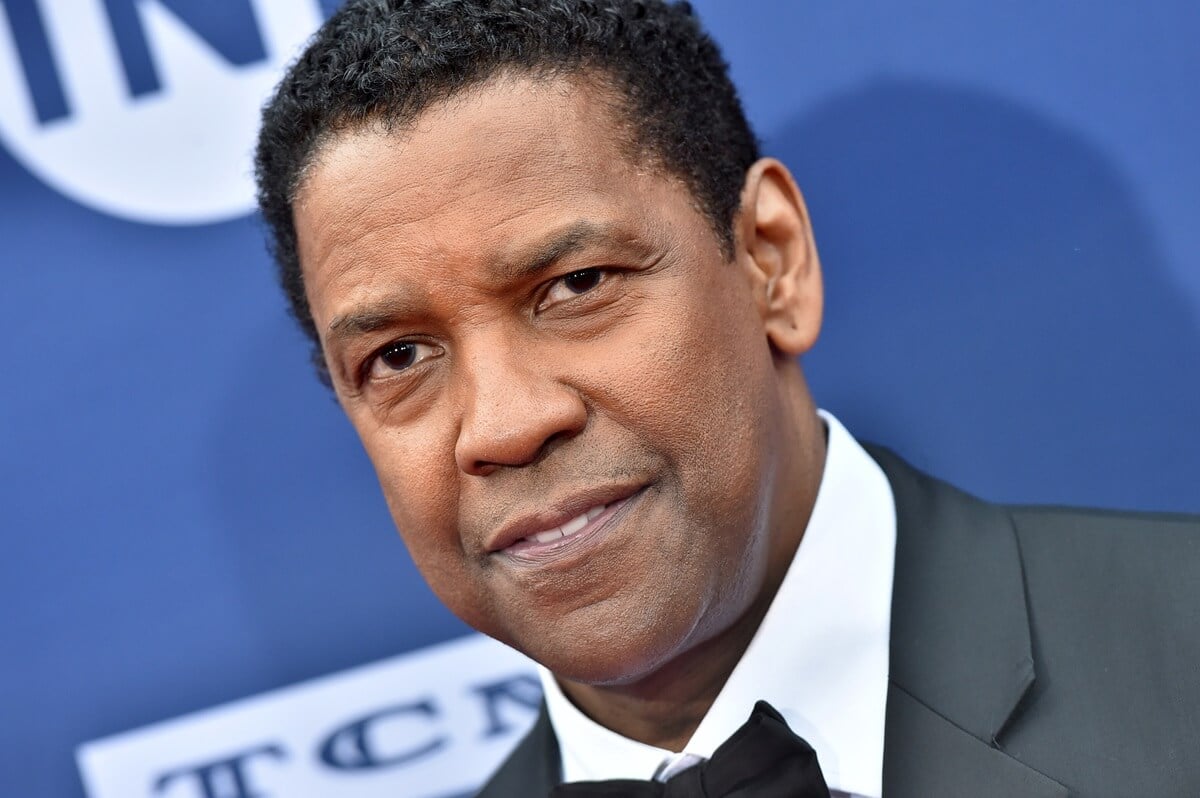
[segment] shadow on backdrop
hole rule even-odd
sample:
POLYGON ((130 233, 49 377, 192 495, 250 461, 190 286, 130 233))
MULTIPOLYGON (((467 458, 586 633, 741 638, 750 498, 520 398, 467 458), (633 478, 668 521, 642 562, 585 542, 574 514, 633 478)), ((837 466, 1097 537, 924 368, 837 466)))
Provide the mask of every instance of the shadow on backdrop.
POLYGON ((766 150, 791 165, 808 200, 825 273, 827 305, 824 335, 804 364, 819 403, 839 414, 857 436, 891 445, 917 465, 985 497, 1011 501, 1200 512, 1200 331, 1185 297, 1171 286, 1158 246, 1133 193, 1113 162, 1081 136, 1026 108, 974 88, 882 79, 814 107, 766 139, 766 150))

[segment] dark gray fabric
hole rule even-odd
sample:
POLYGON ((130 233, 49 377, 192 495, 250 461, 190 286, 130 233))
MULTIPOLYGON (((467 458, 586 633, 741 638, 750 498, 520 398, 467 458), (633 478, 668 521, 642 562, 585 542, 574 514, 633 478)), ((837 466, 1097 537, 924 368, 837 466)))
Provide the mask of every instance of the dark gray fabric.
POLYGON ((541 798, 548 795, 550 791, 561 780, 559 747, 544 702, 533 726, 507 759, 490 779, 479 794, 477 798, 541 798))
MULTIPOLYGON (((1008 798, 1012 796, 1100 798, 1195 798, 1200 795, 1200 518, 1051 508, 1012 508, 988 504, 918 472, 886 450, 867 447, 887 475, 895 496, 898 525, 884 765, 884 798, 1008 798)), ((559 779, 557 742, 543 707, 534 728, 480 795, 486 798, 545 795, 559 779)))
POLYGON ((1063 798, 1070 794, 1065 787, 978 739, 921 703, 893 683, 889 688, 885 741, 884 794, 887 798, 1016 798, 1063 798))
POLYGON ((1037 680, 1022 708, 1001 737, 1001 745, 1014 756, 1091 796, 1200 796, 1200 523, 1194 518, 1023 510, 1013 513, 1026 570, 1037 680))

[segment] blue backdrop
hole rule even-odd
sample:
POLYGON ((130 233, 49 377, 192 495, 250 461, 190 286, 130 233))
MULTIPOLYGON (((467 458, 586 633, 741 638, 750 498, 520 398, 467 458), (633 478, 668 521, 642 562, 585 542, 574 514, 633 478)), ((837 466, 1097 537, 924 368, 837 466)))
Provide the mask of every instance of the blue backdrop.
MULTIPOLYGON (((7 371, 0 403, 0 514, 5 552, 0 559, 0 784, 5 795, 81 797, 72 751, 80 742, 447 639, 466 631, 426 590, 394 533, 368 463, 334 402, 309 374, 305 345, 284 314, 256 218, 204 182, 209 131, 189 122, 195 137, 169 141, 182 170, 166 200, 114 156, 152 126, 124 134, 86 133, 93 155, 51 140, 94 95, 150 113, 181 84, 161 53, 204 43, 216 81, 251 73, 266 58, 296 1, 0 0, 0 319, 0 357, 7 371), (71 62, 67 22, 115 47, 125 77, 115 88, 71 62)), ((818 399, 861 437, 890 445, 920 466, 991 499, 1200 512, 1200 96, 1200 5, 1184 0, 1140 4, 1090 1, 710 2, 694 4, 723 46, 765 149, 791 164, 810 204, 828 284, 827 330, 806 365, 818 399)), ((203 116, 215 131, 227 125, 218 95, 203 116)))

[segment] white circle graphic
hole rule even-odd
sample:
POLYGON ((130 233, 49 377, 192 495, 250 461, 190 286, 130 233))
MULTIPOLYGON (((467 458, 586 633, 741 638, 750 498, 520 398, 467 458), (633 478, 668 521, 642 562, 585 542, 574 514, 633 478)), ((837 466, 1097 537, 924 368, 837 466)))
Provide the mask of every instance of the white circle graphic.
POLYGON ((115 216, 139 222, 186 225, 221 221, 244 215, 254 208, 252 154, 262 105, 292 58, 322 20, 317 0, 250 0, 268 56, 264 61, 241 67, 228 63, 212 46, 157 0, 142 0, 135 5, 162 88, 140 97, 131 97, 102 0, 40 0, 38 5, 69 110, 67 117, 40 123, 8 18, 0 1, 0 141, 27 169, 56 190, 87 206, 115 216))

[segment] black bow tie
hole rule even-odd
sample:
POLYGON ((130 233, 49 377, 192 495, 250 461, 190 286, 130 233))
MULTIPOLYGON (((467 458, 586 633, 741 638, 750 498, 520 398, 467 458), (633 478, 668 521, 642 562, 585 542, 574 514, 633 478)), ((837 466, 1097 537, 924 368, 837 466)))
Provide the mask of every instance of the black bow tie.
POLYGON ((804 740, 793 733, 779 714, 766 701, 757 701, 749 720, 715 751, 711 758, 672 777, 665 782, 630 780, 579 782, 560 785, 551 790, 550 798, 831 798, 820 769, 815 752, 804 740))

